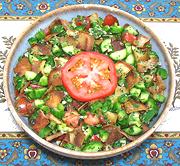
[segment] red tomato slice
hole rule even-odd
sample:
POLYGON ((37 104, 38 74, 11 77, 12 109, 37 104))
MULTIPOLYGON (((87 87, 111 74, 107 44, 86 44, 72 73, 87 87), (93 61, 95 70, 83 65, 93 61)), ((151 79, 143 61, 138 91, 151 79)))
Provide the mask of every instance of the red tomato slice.
POLYGON ((136 36, 131 34, 127 32, 123 34, 122 39, 124 41, 128 42, 132 44, 135 44, 135 42, 137 39, 137 37, 136 36))
POLYGON ((106 56, 102 54, 95 52, 83 52, 73 57, 65 64, 65 65, 62 69, 62 82, 67 91, 70 95, 70 96, 79 101, 89 101, 97 99, 105 98, 106 97, 113 94, 117 85, 117 79, 115 66, 112 60, 106 56))
POLYGON ((111 26, 115 24, 115 23, 119 23, 118 22, 117 18, 110 14, 106 15, 106 17, 104 19, 104 23, 103 21, 104 25, 108 25, 111 26))

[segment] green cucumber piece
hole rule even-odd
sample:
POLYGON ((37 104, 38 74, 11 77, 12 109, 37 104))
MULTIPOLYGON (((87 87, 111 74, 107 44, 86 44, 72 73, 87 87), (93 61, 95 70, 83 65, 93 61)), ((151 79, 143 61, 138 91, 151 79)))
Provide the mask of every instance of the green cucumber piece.
POLYGON ((102 53, 106 52, 107 50, 108 52, 112 51, 111 39, 105 39, 101 44, 100 48, 101 48, 102 53))
POLYGON ((37 75, 38 74, 32 71, 26 71, 25 74, 25 78, 29 81, 34 79, 37 75))
POLYGON ((38 40, 34 37, 32 37, 28 39, 28 42, 31 46, 37 44, 38 42, 38 40))
POLYGON ((132 88, 130 91, 130 95, 137 98, 137 96, 138 98, 141 93, 141 90, 136 88, 132 88))
POLYGON ((42 97, 45 93, 47 90, 47 88, 37 88, 39 89, 26 88, 25 91, 25 93, 29 98, 34 99, 38 99, 42 97))
POLYGON ((135 136, 141 134, 143 130, 141 129, 143 128, 138 127, 134 125, 135 126, 132 126, 128 128, 123 129, 127 134, 131 136, 135 136))
POLYGON ((135 87, 141 89, 141 90, 145 90, 146 88, 144 82, 137 82, 139 83, 135 84, 135 87))
POLYGON ((52 53, 54 54, 61 53, 62 52, 60 47, 58 45, 54 45, 52 48, 52 53))
POLYGON ((158 102, 164 103, 163 102, 165 101, 166 97, 165 96, 160 94, 156 94, 155 96, 154 94, 154 99, 158 102))
POLYGON ((39 85, 42 86, 47 86, 48 84, 48 77, 46 76, 42 76, 39 81, 39 85))
POLYGON ((131 65, 134 65, 135 63, 135 59, 133 55, 134 54, 130 54, 130 56, 129 54, 125 60, 125 62, 126 62, 131 65))
POLYGON ((51 132, 52 131, 51 128, 47 127, 43 128, 42 128, 38 134, 41 138, 44 138, 48 136, 51 132))
POLYGON ((87 125, 83 125, 82 128, 82 130, 85 135, 85 140, 86 140, 92 136, 93 134, 91 127, 87 125))
POLYGON ((126 31, 131 34, 136 35, 138 35, 139 34, 137 30, 133 27, 129 25, 129 26, 126 27, 125 30, 126 31))
POLYGON ((109 136, 109 133, 105 130, 100 130, 99 132, 99 136, 102 142, 106 142, 109 136))
POLYGON ((37 98, 34 102, 34 103, 37 108, 41 108, 45 103, 44 100, 38 99, 37 98))
POLYGON ((142 115, 142 122, 147 124, 151 123, 150 122, 153 118, 154 117, 158 114, 158 110, 156 109, 151 109, 149 110, 142 115))
POLYGON ((62 47, 63 51, 68 54, 70 55, 74 54, 75 50, 74 46, 71 45, 69 46, 62 47))
POLYGON ((48 75, 49 73, 50 75, 50 73, 52 69, 52 68, 50 64, 45 64, 43 71, 44 73, 48 75))
POLYGON ((128 55, 132 54, 132 46, 128 44, 130 43, 127 43, 125 44, 126 50, 126 54, 128 55))
POLYGON ((139 98, 139 100, 143 103, 147 102, 149 98, 150 94, 149 92, 145 91, 143 92, 141 92, 141 94, 139 98))
POLYGON ((168 74, 167 70, 163 68, 160 68, 157 70, 157 74, 160 75, 163 80, 167 79, 168 75, 168 74))
POLYGON ((31 64, 32 64, 36 61, 39 61, 38 58, 31 54, 28 54, 28 59, 31 64))
POLYGON ((101 150, 103 146, 103 144, 101 142, 93 141, 89 143, 84 146, 82 150, 84 152, 97 152, 101 150))
POLYGON ((126 51, 126 49, 123 49, 119 51, 116 51, 110 54, 110 58, 112 58, 113 60, 117 60, 116 61, 125 59, 127 54, 126 51))
POLYGON ((39 41, 40 41, 45 38, 45 34, 43 30, 42 29, 40 30, 35 34, 35 38, 39 41))
POLYGON ((50 111, 56 118, 61 119, 62 119, 65 113, 64 109, 59 110, 58 108, 52 108, 50 111))

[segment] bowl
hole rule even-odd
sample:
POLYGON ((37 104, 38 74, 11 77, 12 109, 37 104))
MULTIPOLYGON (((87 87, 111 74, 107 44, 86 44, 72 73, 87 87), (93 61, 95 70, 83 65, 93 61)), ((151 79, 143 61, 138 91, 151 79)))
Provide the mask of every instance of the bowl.
POLYGON ((63 7, 48 13, 41 17, 30 25, 16 40, 7 58, 6 64, 4 70, 4 90, 8 105, 18 125, 38 143, 47 149, 56 153, 62 155, 69 157, 81 159, 96 159, 105 158, 117 155, 127 151, 139 145, 151 135, 164 119, 171 105, 173 99, 175 86, 174 83, 174 73, 173 64, 169 55, 166 49, 159 39, 157 35, 147 26, 139 19, 121 10, 113 8, 107 6, 95 5, 75 5, 63 7), (77 15, 89 15, 96 12, 100 17, 104 17, 109 13, 113 15, 118 18, 120 24, 128 23, 132 25, 145 35, 150 36, 154 50, 158 53, 162 67, 167 69, 169 76, 165 82, 166 86, 165 95, 167 98, 166 103, 162 104, 158 114, 153 120, 150 124, 150 129, 134 141, 122 147, 112 150, 93 153, 78 152, 70 150, 60 147, 41 138, 34 132, 32 131, 28 122, 27 118, 19 116, 15 109, 14 104, 15 100, 13 81, 13 69, 17 63, 18 57, 22 55, 27 48, 29 47, 28 42, 28 38, 32 36, 36 33, 38 29, 47 27, 55 18, 60 17, 67 20, 71 20, 71 18, 77 15))

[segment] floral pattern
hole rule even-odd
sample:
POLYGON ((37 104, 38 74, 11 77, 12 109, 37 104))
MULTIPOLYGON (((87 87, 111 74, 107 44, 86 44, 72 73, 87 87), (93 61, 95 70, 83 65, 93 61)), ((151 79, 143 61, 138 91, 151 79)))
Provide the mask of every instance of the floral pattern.
POLYGON ((161 159, 162 157, 161 153, 162 155, 162 148, 158 148, 156 144, 151 144, 150 148, 147 148, 146 150, 147 158, 155 160, 153 159, 161 159))
POLYGON ((16 5, 18 11, 19 10, 23 10, 24 6, 24 5, 20 3, 16 5))
POLYGON ((13 142, 12 146, 13 146, 17 148, 19 148, 21 146, 21 142, 16 141, 14 142, 13 142))
POLYGON ((24 150, 24 155, 25 153, 24 159, 29 160, 39 160, 40 158, 41 150, 36 148, 37 147, 33 144, 29 146, 30 147, 24 150))
MULTIPOLYGON (((75 165, 79 166, 90 165, 106 166, 125 165, 138 166, 155 165, 174 166, 178 166, 180 163, 180 146, 179 135, 177 134, 172 138, 170 133, 168 139, 169 140, 165 141, 161 138, 158 138, 157 135, 152 138, 147 140, 140 146, 135 148, 130 151, 123 154, 118 155, 118 156, 100 160, 79 160, 67 158, 53 153, 43 148, 37 144, 33 141, 29 139, 22 133, 17 137, 18 134, 13 133, 9 133, 4 135, 0 142, 0 165, 14 165, 18 166, 22 165, 37 165, 46 166, 53 165, 51 166, 60 165, 75 165), (16 139, 16 141, 13 140, 16 139)), ((166 137, 165 135, 162 137, 166 137)))
POLYGON ((0 159, 3 160, 8 154, 7 155, 7 150, 5 149, 0 149, 0 159))
POLYGON ((47 11, 48 10, 50 10, 50 5, 48 3, 44 2, 43 2, 39 4, 38 4, 36 8, 36 9, 41 11, 43 13, 47 11))
POLYGON ((115 8, 118 8, 134 15, 138 17, 149 18, 147 17, 152 17, 161 18, 163 12, 163 17, 166 18, 171 18, 180 17, 180 12, 178 12, 180 4, 180 1, 170 0, 171 1, 163 0, 136 0, 138 1, 132 0, 120 0, 122 1, 114 0, 109 1, 107 0, 97 0, 99 1, 91 0, 74 0, 70 1, 66 0, 53 0, 49 1, 45 0, 5 0, 0 3, 0 15, 4 15, 8 13, 8 15, 13 16, 24 16, 28 15, 35 16, 39 16, 50 11, 64 6, 78 4, 92 4, 92 3, 111 6, 115 8))
POLYGON ((132 11, 134 11, 139 14, 140 14, 145 11, 147 10, 145 9, 144 5, 140 4, 135 4, 137 5, 133 5, 132 11))

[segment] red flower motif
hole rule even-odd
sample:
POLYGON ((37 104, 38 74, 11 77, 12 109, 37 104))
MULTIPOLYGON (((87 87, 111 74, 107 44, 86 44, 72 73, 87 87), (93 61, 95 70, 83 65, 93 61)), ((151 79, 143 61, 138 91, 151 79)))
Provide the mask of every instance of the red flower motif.
POLYGON ((139 14, 140 14, 146 10, 144 6, 145 5, 140 4, 136 4, 135 6, 134 4, 132 10, 139 14))
POLYGON ((39 4, 38 4, 36 8, 36 9, 41 11, 43 13, 47 11, 48 10, 50 10, 50 5, 48 3, 44 2, 43 2, 39 4))

